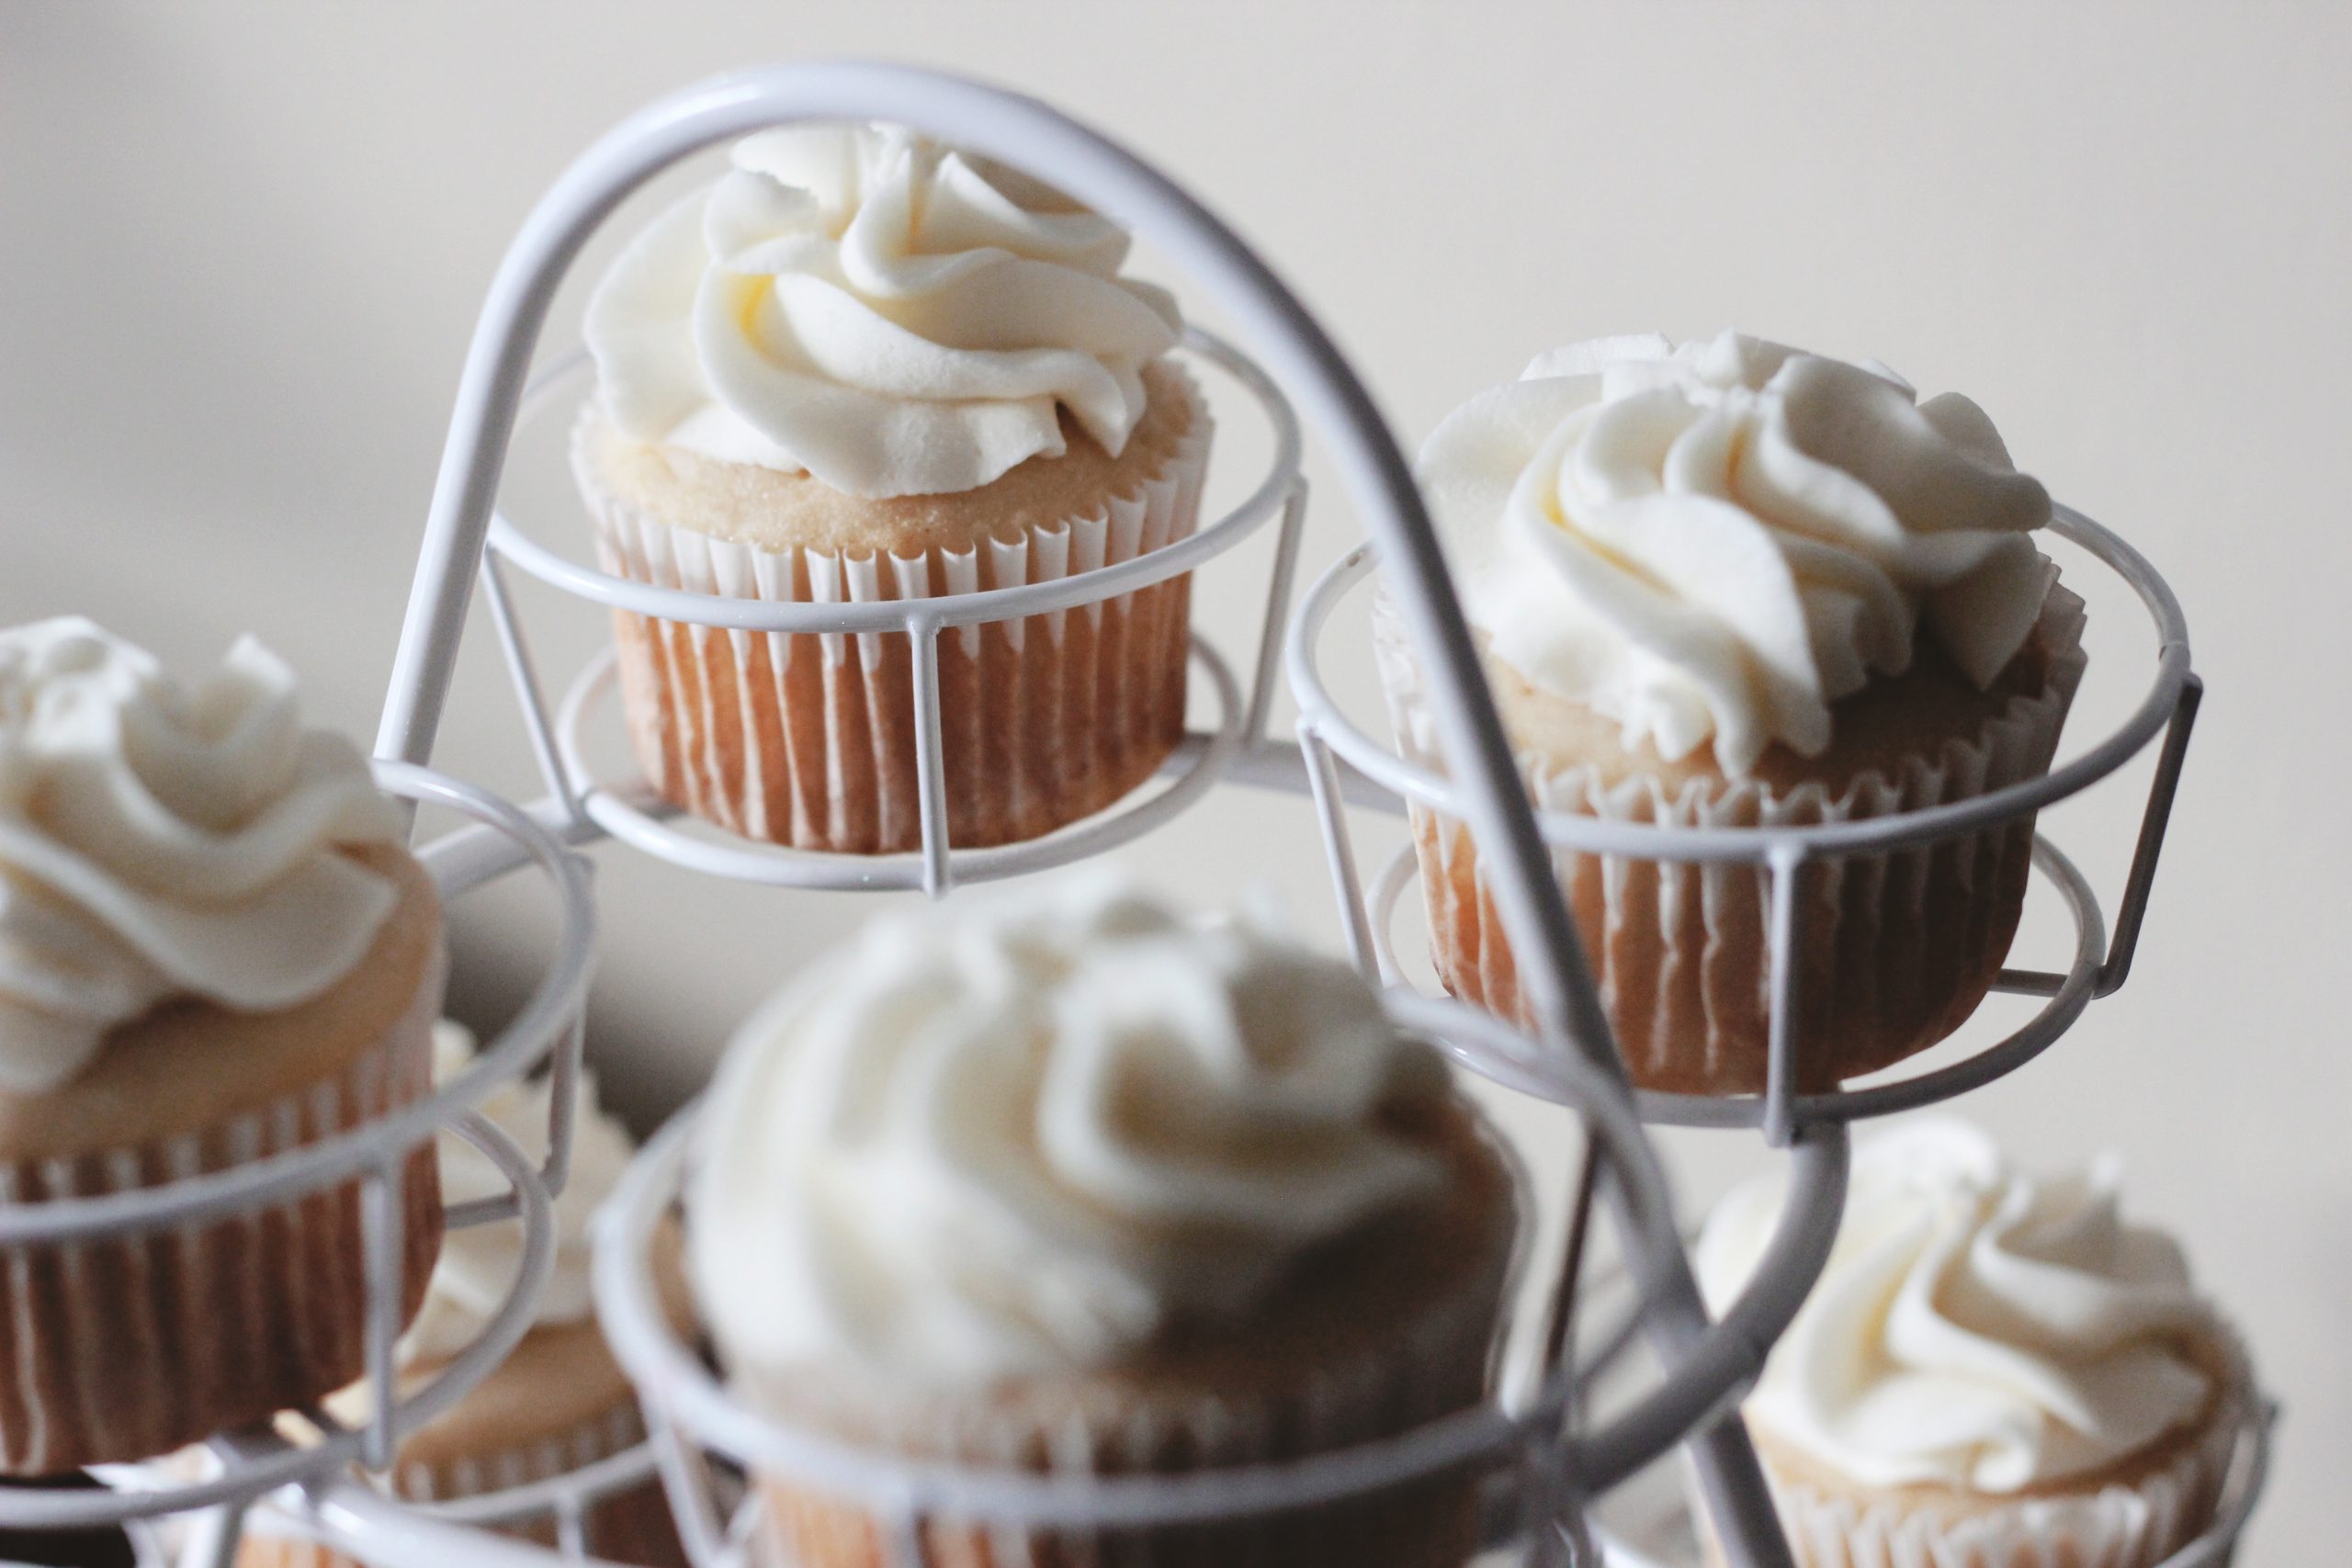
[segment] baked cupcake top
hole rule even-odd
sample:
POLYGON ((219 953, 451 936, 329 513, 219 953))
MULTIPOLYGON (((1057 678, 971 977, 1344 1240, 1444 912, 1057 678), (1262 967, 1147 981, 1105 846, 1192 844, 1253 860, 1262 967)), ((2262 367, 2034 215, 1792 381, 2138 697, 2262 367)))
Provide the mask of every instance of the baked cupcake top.
POLYGON ((171 676, 148 653, 77 617, 0 630, 0 1091, 36 1095, 69 1082, 96 1056, 109 1031, 175 998, 194 997, 244 1013, 283 1010, 324 992, 360 962, 401 897, 396 880, 346 851, 399 843, 399 826, 356 748, 342 737, 303 726, 293 672, 250 636, 232 646, 219 670, 191 686, 171 676))
MULTIPOLYGON (((1877 1488, 1928 1483, 1986 1494, 2011 1494, 2105 1468, 2208 1417, 2218 1393, 2215 1368, 2223 1333, 2212 1310, 2194 1291, 2180 1250, 2167 1235, 2121 1219, 2113 1162, 2044 1179, 2016 1171, 1984 1133, 1960 1121, 1931 1119, 1905 1123, 1857 1145, 1844 1220, 1826 1270, 1773 1353, 1745 1409, 1761 1429, 1853 1481, 1877 1488)), ((1777 1176, 1738 1188, 1709 1216, 1695 1259, 1702 1287, 1717 1308, 1727 1303, 1752 1272, 1777 1219, 1785 1189, 1777 1176)))
POLYGON ((1830 743, 1831 705, 1881 674, 1904 672, 1923 628, 1980 689, 1989 686, 2031 635, 2053 572, 2029 536, 2052 516, 2044 488, 2015 469, 1993 424, 1974 403, 1954 392, 1918 401, 1910 387, 1883 367, 1854 366, 1730 332, 1676 346, 1653 334, 1597 340, 1539 355, 1520 379, 1477 395, 1441 423, 1425 443, 1417 471, 1449 551, 1468 615, 1494 656, 1539 689, 1601 713, 1670 762, 1708 743, 1724 773, 1745 775, 1775 741, 1810 758, 1830 743))
MULTIPOLYGON (((556 1258, 548 1282, 534 1303, 533 1321, 537 1326, 583 1323, 592 1316, 590 1223, 635 1152, 627 1130, 597 1104, 593 1074, 583 1066, 575 1079, 576 1104, 568 1179, 553 1205, 556 1258)), ((446 1361, 472 1343, 505 1300, 520 1268, 524 1235, 519 1219, 448 1231, 420 1307, 398 1347, 401 1364, 422 1366, 446 1361)), ((511 1137, 534 1165, 547 1157, 553 1079, 544 1076, 499 1087, 479 1107, 485 1116, 511 1137)), ((463 1138, 444 1134, 437 1150, 443 1200, 451 1205, 506 1194, 510 1184, 489 1157, 463 1138)), ((445 1020, 434 1029, 435 1078, 444 1084, 466 1069, 476 1056, 476 1042, 469 1030, 445 1020)))
POLYGON ((1080 876, 984 903, 884 917, 745 1022, 715 1083, 687 1205, 689 1276, 718 1343, 741 1370, 857 1367, 901 1385, 952 1389, 1116 1365, 1170 1332, 1242 1321, 1306 1249, 1443 1193, 1443 1156, 1393 1130, 1386 1118, 1443 1100, 1449 1079, 1432 1051, 1397 1032, 1357 975, 1245 919, 1191 920, 1111 874, 1080 876))
POLYGON ((1167 291, 1118 275, 1130 243, 1125 231, 1020 172, 898 129, 811 125, 763 132, 735 145, 729 174, 676 204, 628 246, 589 301, 585 328, 605 411, 621 434, 726 461, 811 475, 838 491, 867 498, 955 492, 983 486, 1029 458, 1065 451, 1064 413, 1108 455, 1117 457, 1146 410, 1142 367, 1175 345, 1182 322, 1167 291))

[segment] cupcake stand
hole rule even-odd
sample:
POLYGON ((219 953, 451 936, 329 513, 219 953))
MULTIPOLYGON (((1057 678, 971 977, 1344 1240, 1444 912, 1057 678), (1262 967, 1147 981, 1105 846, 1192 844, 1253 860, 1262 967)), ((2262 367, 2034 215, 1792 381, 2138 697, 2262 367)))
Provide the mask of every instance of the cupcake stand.
MULTIPOLYGON (((617 127, 563 174, 528 219, 496 276, 465 367, 377 747, 389 791, 473 819, 420 851, 448 897, 518 874, 541 878, 558 910, 553 951, 531 996, 466 1076, 397 1119, 268 1165, 121 1197, 0 1212, 0 1250, 247 1212, 367 1172, 373 1380, 390 1387, 400 1218, 387 1181, 406 1151, 447 1130, 475 1142, 510 1176, 512 1197, 451 1212, 453 1226, 519 1215, 527 1237, 520 1280, 479 1341, 433 1382, 349 1430, 313 1412, 328 1439, 304 1447, 261 1430, 218 1436, 201 1457, 107 1470, 105 1490, 0 1490, 0 1529, 119 1523, 196 1568, 230 1562, 243 1530, 309 1539, 386 1568, 580 1563, 585 1509, 659 1470, 691 1560, 703 1567, 789 1562, 745 1501, 745 1476, 783 1478, 890 1522, 880 1546, 893 1568, 928 1564, 925 1523, 1072 1532, 1148 1529, 1316 1510, 1446 1476, 1476 1481, 1492 1562, 1648 1562, 1591 1528, 1594 1502, 1680 1444, 1724 1558, 1740 1568, 1784 1568, 1790 1560, 1736 1406, 1825 1263, 1843 1202, 1849 1122, 1959 1096, 2023 1065, 2127 977, 2199 693, 2179 607, 2158 573, 2119 536, 2064 507, 2053 531, 2131 589, 2154 624, 2158 650, 2145 696, 2124 722, 2043 779, 1959 804, 1867 822, 1793 829, 1651 829, 1531 812, 1407 462, 1353 370, 1274 274, 1196 199, 1112 142, 1029 98, 904 67, 827 63, 771 68, 715 79, 655 103, 617 127), (648 1249, 691 1158, 691 1105, 650 1142, 600 1219, 594 1283, 604 1328, 641 1394, 650 1442, 582 1473, 452 1506, 396 1503, 354 1472, 381 1469, 401 1436, 460 1397, 519 1341, 553 1258, 548 1201, 562 1188, 571 1096, 561 1089, 543 1168, 470 1109, 493 1087, 548 1062, 560 1079, 576 1071, 593 919, 580 846, 607 837, 695 873, 803 889, 921 888, 933 896, 1096 855, 1170 820, 1218 783, 1313 795, 1354 961, 1386 982, 1393 1013, 1470 1070, 1557 1108, 1585 1138, 1557 1280, 1507 1395, 1384 1442, 1261 1468, 1098 1480, 887 1461, 755 1416, 657 1310, 648 1249), (609 576, 540 544, 496 510, 503 467, 521 419, 575 407, 586 385, 578 351, 532 368, 549 302, 586 239, 632 190, 688 154, 765 127, 810 118, 895 120, 1026 168, 1137 231, 1230 316, 1264 363, 1195 329, 1184 351, 1252 405, 1271 434, 1269 468, 1244 502, 1190 537, 1134 559, 1049 582, 942 598, 781 604, 729 596, 709 581, 651 587, 609 576), (695 628, 699 637, 909 638, 923 836, 920 852, 870 858, 782 850, 676 823, 641 782, 596 778, 584 740, 612 695, 609 653, 550 704, 507 584, 518 570, 578 598, 695 628), (2055 845, 2037 838, 2032 863, 2071 914, 2075 943, 2064 970, 2004 970, 1997 988, 2041 998, 2041 1010, 2007 1038, 1950 1066, 1864 1089, 1800 1095, 1792 1079, 1798 871, 1817 858, 1896 851, 2016 820, 2098 783, 2154 744, 2157 764, 2111 935, 2086 880, 2055 845), (1188 737, 1157 783, 1096 818, 1036 841, 979 850, 949 846, 938 696, 937 641, 985 622, 1076 612, 1202 566, 1272 524, 1277 530, 1261 634, 1247 680, 1197 636, 1192 651, 1217 722, 1188 737), (1722 1100, 1632 1090, 1553 871, 1559 852, 1762 866, 1769 872, 1775 998, 1768 1092, 1722 1100), (1414 871, 1409 851, 1366 878, 1350 841, 1348 807, 1401 812, 1409 802, 1463 818, 1477 834, 1541 1030, 1532 1036, 1402 982, 1387 931, 1414 871), (1645 1122, 1754 1129, 1788 1161, 1791 1200, 1758 1277, 1718 1320, 1702 1308, 1645 1122), (1376 555, 1436 689, 1448 777, 1411 765, 1343 716, 1318 674, 1319 637, 1334 606, 1370 575, 1376 555), (520 809, 425 770, 477 580, 504 652, 548 796, 520 809), (1291 604, 1306 497, 1293 398, 1326 448, 1371 536, 1291 604), (1663 1371, 1600 1415, 1589 1396, 1644 1337, 1663 1371), (1595 1218, 1613 1228, 1623 1306, 1596 1325, 1604 1296, 1584 1243, 1595 1218), (1277 670, 1284 667, 1302 713, 1295 742, 1265 734, 1277 670), (535 1547, 484 1528, 534 1522, 559 1544, 535 1547)), ((2224 1563, 2264 1478, 2268 1417, 2248 1425, 2218 1524, 2166 1568, 2224 1563)))

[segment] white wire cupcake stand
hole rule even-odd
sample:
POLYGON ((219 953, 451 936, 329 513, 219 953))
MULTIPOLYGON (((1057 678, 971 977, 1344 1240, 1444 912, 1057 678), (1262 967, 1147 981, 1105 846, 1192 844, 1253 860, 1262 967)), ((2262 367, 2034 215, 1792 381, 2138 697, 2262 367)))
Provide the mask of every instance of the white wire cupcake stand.
MULTIPOLYGON (((1960 1095, 2023 1065, 2129 973, 2199 693, 2178 605, 2154 569, 2107 529, 2062 508, 2055 530, 2135 591, 2159 640, 2149 693, 2122 725, 2043 779, 1934 810, 1828 827, 1679 830, 1625 827, 1531 810, 1408 464, 1352 368, 1265 264, 1190 195, 1112 142, 1035 101, 952 76, 865 64, 805 64, 724 76, 658 101, 620 125, 567 169, 528 218, 494 279, 465 367, 377 746, 388 788, 478 818, 421 852, 452 894, 532 865, 552 880, 563 915, 556 955, 530 1001, 472 1071, 405 1117, 262 1169, 110 1202, 0 1213, 0 1247, 252 1207, 368 1170, 372 1358, 377 1386, 390 1387, 398 1217, 384 1179, 406 1149, 447 1128, 481 1145, 513 1179, 513 1199, 452 1213, 453 1225, 520 1213, 528 1243, 515 1292, 476 1344, 426 1388, 307 1450, 255 1432, 216 1438, 209 1478, 159 1485, 153 1466, 110 1471, 113 1492, 0 1491, 0 1525, 51 1527, 203 1511, 184 1536, 182 1562, 225 1562, 247 1518, 390 1568, 584 1562, 582 1522, 596 1501, 661 1471, 688 1556, 701 1565, 790 1561, 744 1495, 747 1476, 830 1495, 878 1521, 875 1550, 895 1568, 927 1564, 926 1528, 943 1518, 982 1529, 1017 1562, 1037 1529, 1080 1538, 1331 1510, 1444 1476, 1480 1479, 1492 1549, 1536 1564, 1600 1562, 1588 1505, 1681 1443, 1723 1554, 1739 1568, 1779 1568, 1791 1561, 1736 1406, 1825 1264, 1844 1201, 1848 1122, 1960 1095), (556 1483, 430 1507, 394 1502, 351 1472, 381 1468, 401 1435, 459 1397, 518 1341, 551 1261, 547 1203, 561 1185, 571 1095, 559 1089, 547 1168, 536 1170, 470 1105, 545 1056, 566 1079, 576 1068, 590 929, 585 877, 565 846, 612 838, 694 872, 781 886, 949 890, 1096 855, 1172 818, 1220 780, 1313 795, 1355 961, 1385 982, 1393 1012, 1473 1072, 1575 1113, 1587 1143, 1558 1281, 1520 1393, 1381 1442, 1255 1468, 1104 1478, 904 1462, 771 1421, 746 1407, 659 1311, 647 1251, 693 1157, 693 1107, 650 1142, 600 1220, 595 1289, 605 1331, 640 1393, 650 1444, 556 1483), (614 578, 542 546, 495 509, 518 419, 578 400, 581 355, 530 370, 550 301, 585 240, 633 189, 695 151, 783 122, 873 119, 902 123, 1025 168, 1137 231, 1229 314, 1272 370, 1197 329, 1184 346, 1258 405, 1272 437, 1267 473, 1243 502, 1189 538, 1135 559, 1046 583, 943 598, 781 604, 614 578), (587 734, 613 682, 607 654, 550 706, 506 577, 511 568, 587 602, 729 636, 910 638, 922 848, 903 855, 850 856, 775 848, 680 824, 641 782, 600 780, 587 764, 587 734), (2106 777, 2163 738, 2112 938, 2086 880, 2054 845, 2037 838, 2033 861, 2072 913, 2075 953, 2064 971, 2004 970, 1998 988, 2043 998, 2040 1012, 2004 1041, 1939 1071, 1834 1094, 1793 1091, 1797 870, 1813 858, 1902 849, 2021 818, 2106 777), (1041 840, 978 850, 948 844, 937 639, 956 628, 1096 604, 1207 564, 1280 517, 1261 634, 1247 687, 1213 647, 1193 641, 1218 719, 1185 739, 1155 787, 1041 840), (1553 847, 1641 859, 1750 863, 1769 871, 1774 944, 1771 1067, 1764 1095, 1719 1100, 1634 1091, 1552 870, 1553 847), (1540 1028, 1532 1035, 1403 984, 1386 932, 1413 871, 1408 852, 1363 885, 1345 808, 1404 809, 1407 801, 1460 817, 1476 831, 1540 1028), (1719 1320, 1702 1309, 1644 1121, 1759 1128, 1790 1162, 1790 1200, 1760 1269, 1719 1320), (1317 638, 1335 604, 1371 572, 1374 550, 1442 701, 1435 715, 1451 777, 1412 766, 1341 714, 1317 671, 1317 638), (548 795, 522 811, 425 772, 476 580, 481 581, 548 795), (1372 539, 1325 573, 1294 620, 1290 603, 1306 499, 1289 392, 1323 441, 1372 539), (1635 1304, 1596 1332, 1575 1321, 1596 1196, 1610 1213, 1635 1304), (1665 1371, 1603 1420, 1588 1396, 1644 1335, 1665 1371), (1284 662, 1301 710, 1296 745, 1266 735, 1276 669, 1284 662), (553 1518, 554 1552, 481 1528, 553 1518)), ((2219 1523, 2166 1568, 2224 1562, 2262 1483, 2268 1421, 2250 1424, 2219 1523)))

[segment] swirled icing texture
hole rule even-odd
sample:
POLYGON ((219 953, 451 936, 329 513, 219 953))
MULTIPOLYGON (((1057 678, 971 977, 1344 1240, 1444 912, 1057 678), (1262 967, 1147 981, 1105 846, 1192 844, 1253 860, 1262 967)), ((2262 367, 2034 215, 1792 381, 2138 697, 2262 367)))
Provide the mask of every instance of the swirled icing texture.
POLYGON ((1675 347, 1655 335, 1599 340, 1539 356, 1521 379, 1478 395, 1442 422, 1423 446, 1419 477, 1447 543, 1471 621, 1488 635, 1490 652, 1542 689, 1619 720, 1630 748, 1645 741, 1669 761, 1710 741, 1725 773, 1746 774, 1772 742, 1815 756, 1830 741, 1830 705, 1880 673, 1905 671, 1923 625, 1980 687, 1988 685, 2030 635, 2052 574, 2028 534, 2050 520, 2050 500, 2039 482, 2015 471, 1996 431, 1977 405, 1951 392, 1921 402, 1897 377, 1730 333, 1675 347))
POLYGON ((356 749, 341 737, 303 727, 292 671, 251 637, 239 639, 218 670, 192 687, 171 677, 144 651, 79 618, 61 618, 0 631, 0 1090, 37 1094, 70 1080, 97 1055, 107 1032, 172 998, 190 995, 243 1012, 282 1010, 319 995, 361 960, 397 899, 392 883, 337 852, 339 846, 397 840, 398 826, 356 749))
POLYGON ((883 918, 745 1023, 717 1081, 688 1211, 690 1277, 721 1348, 740 1364, 771 1372, 845 1357, 908 1385, 958 1387, 1115 1363, 1177 1323, 1227 1323, 1248 1312, 1302 1250, 1441 1190, 1442 1157, 1384 1126, 1383 1109, 1449 1092, 1435 1054, 1397 1032, 1355 973, 1246 920, 1193 921, 1114 877, 1080 876, 972 908, 883 918))
MULTIPOLYGON (((590 1224, 594 1213, 616 1185, 635 1150, 621 1123, 598 1107, 593 1076, 584 1066, 575 1079, 576 1104, 568 1179, 553 1206, 556 1254, 550 1280, 533 1305, 534 1325, 564 1325, 586 1321, 592 1314, 590 1224)), ((472 1344, 505 1300, 520 1269, 524 1234, 519 1219, 448 1230, 429 1280, 425 1298, 398 1348, 403 1365, 444 1362, 472 1344)), ((479 1107, 536 1164, 542 1163, 548 1152, 553 1083, 547 1075, 498 1087, 479 1107)), ((511 1184, 486 1155, 459 1136, 443 1134, 437 1150, 444 1201, 452 1204, 505 1195, 511 1184)), ((460 1025, 446 1021, 436 1025, 434 1042, 435 1080, 445 1084, 473 1063, 475 1038, 460 1025)))
MULTIPOLYGON (((2216 1342, 2217 1320, 2194 1291, 2180 1250, 2167 1236, 2120 1218, 2112 1162, 2046 1179, 2017 1172, 1982 1132, 1962 1122, 1930 1119, 1905 1124, 1859 1145, 1843 1224, 1825 1274, 1774 1350, 1746 1410, 1763 1429, 1867 1486, 1934 1483, 1998 1495, 2103 1467, 2199 1418, 2215 1394, 2211 1376, 2188 1345, 2216 1342)), ((1707 1220, 1696 1258, 1702 1284, 1718 1309, 1726 1304, 1760 1258, 1785 1192, 1778 1178, 1739 1188, 1707 1220)))
POLYGON ((623 434, 727 460, 808 474, 839 491, 869 497, 964 491, 986 484, 1029 457, 1064 452, 1061 410, 1115 457, 1145 411, 1141 367, 1176 344, 1180 313, 1164 289, 1117 276, 1130 242, 1120 228, 1016 171, 896 130, 812 126, 763 132, 736 144, 727 175, 673 206, 622 253, 590 300, 585 327, 607 413, 623 434))

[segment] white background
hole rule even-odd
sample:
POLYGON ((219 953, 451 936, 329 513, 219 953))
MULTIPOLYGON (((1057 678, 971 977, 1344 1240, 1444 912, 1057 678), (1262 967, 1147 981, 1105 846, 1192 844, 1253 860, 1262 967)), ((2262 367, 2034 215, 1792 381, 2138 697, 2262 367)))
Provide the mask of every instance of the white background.
MULTIPOLYGON (((1461 399, 1559 341, 1632 329, 1697 334, 1730 323, 1835 354, 1879 356, 1929 390, 1964 389, 1994 414, 2021 465, 2139 543, 2177 585, 2211 689, 2137 975, 2048 1057, 1969 1102, 2032 1164, 2120 1152, 2136 1211, 2176 1228, 2289 1407, 2277 1485, 2243 1562, 2332 1561, 2352 1427, 2344 1303, 2352 1292, 2352 1061, 2340 1015, 2347 833, 2343 677, 2352 648, 2344 469, 2352 262, 2352 26, 2323 6, 1638 6, 844 5, 451 4, 386 6, 12 5, 0 8, 0 622, 83 610, 186 662, 255 629, 304 669, 321 717, 370 734, 470 317, 507 236, 566 157, 645 97, 743 62, 857 51, 949 63, 1037 92, 1113 130, 1190 184, 1272 256, 1357 358, 1408 443, 1461 399)), ((642 1111, 686 1090, 742 1008, 865 907, 715 888, 609 855, 598 1043, 610 1090, 642 1111)), ((1267 879, 1318 932, 1334 934, 1309 816, 1295 803, 1223 795, 1130 857, 1196 897, 1267 879)), ((479 626, 439 761, 514 791, 531 775, 479 626)), ((2096 678, 2075 716, 2075 744, 2122 710, 2147 665, 2126 601, 2094 592, 2096 678)), ((2144 769, 2054 817, 2103 890, 2117 887, 2144 769)), ((467 911, 468 996, 485 1000, 528 943, 501 908, 467 911)), ((1242 653, 1262 576, 1251 558, 1204 581, 1201 622, 1242 653)), ((1736 1137, 1670 1140, 1692 1203, 1763 1160, 1736 1137)), ((545 442, 519 458, 514 489, 550 541, 578 540, 545 442)), ((564 680, 601 636, 594 617, 533 597, 552 673, 564 680)), ((1306 549, 1317 568, 1355 536, 1327 482, 1306 549)), ((1332 639, 1337 682, 1367 693, 1359 643, 1344 626, 1332 639)), ((1252 446, 1237 412, 1220 461, 1229 488, 1252 446)), ((2020 958, 2055 957, 2046 919, 2020 958)))

